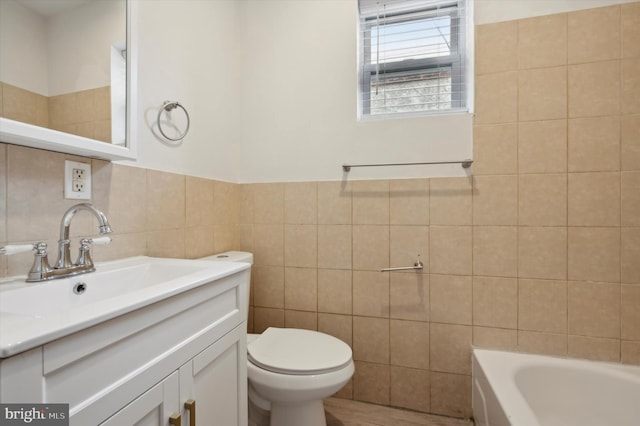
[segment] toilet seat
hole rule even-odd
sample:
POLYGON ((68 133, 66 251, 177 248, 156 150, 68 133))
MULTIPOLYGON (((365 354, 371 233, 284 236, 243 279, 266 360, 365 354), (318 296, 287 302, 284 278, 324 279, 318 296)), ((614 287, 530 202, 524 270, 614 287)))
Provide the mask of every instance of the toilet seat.
POLYGON ((352 362, 352 353, 350 347, 342 341, 332 336, 315 331, 298 329, 269 328, 247 346, 248 360, 256 366, 275 373, 294 375, 310 375, 321 374, 336 371, 344 368, 352 362))

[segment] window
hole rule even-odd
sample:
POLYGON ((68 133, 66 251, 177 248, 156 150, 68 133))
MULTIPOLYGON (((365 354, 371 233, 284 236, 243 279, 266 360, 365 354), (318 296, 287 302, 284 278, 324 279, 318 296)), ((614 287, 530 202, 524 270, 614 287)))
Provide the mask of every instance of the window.
POLYGON ((404 114, 429 114, 447 112, 466 111, 465 23, 464 0, 359 0, 360 16, 360 116, 392 116, 404 114))

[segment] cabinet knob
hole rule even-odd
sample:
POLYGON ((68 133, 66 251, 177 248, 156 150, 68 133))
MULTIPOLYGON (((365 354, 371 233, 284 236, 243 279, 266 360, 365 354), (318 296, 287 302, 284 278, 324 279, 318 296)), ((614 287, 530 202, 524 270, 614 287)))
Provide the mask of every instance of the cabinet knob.
POLYGON ((189 426, 196 426, 196 404, 195 400, 191 399, 185 401, 184 405, 185 409, 189 412, 189 426))
POLYGON ((181 426, 181 415, 175 413, 170 415, 169 420, 170 425, 175 426, 181 426))

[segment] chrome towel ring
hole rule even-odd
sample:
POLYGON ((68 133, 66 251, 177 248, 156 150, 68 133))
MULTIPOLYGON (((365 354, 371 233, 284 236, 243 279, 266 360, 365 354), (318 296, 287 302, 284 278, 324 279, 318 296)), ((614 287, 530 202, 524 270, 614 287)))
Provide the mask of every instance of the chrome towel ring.
POLYGON ((187 111, 183 105, 178 102, 165 101, 160 109, 158 113, 157 120, 158 129, 164 138, 171 141, 181 141, 187 134, 189 130, 190 126, 190 117, 187 111), (179 136, 175 138, 170 137, 163 131, 161 123, 161 116, 163 111, 169 112, 177 108, 182 109, 186 117, 187 121, 186 129, 179 136))

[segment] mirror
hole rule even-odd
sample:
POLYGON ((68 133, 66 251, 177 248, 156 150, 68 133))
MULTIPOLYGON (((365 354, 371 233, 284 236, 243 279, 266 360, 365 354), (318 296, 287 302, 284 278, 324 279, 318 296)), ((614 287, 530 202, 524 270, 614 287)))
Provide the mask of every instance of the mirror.
POLYGON ((0 6, 0 141, 109 160, 136 158, 131 136, 133 122, 130 118, 134 109, 131 95, 135 81, 134 10, 135 0, 1 0, 0 6))

